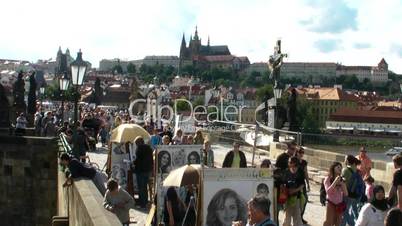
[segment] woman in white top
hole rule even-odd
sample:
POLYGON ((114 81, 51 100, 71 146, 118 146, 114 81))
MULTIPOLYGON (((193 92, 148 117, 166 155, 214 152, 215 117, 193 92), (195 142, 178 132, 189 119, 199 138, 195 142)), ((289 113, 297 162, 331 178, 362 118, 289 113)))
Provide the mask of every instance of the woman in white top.
POLYGON ((20 117, 17 117, 16 122, 16 127, 15 134, 18 135, 25 135, 25 132, 27 121, 24 115, 24 113, 22 113, 18 116, 20 117))
POLYGON ((176 145, 180 145, 183 144, 183 131, 180 129, 179 128, 176 132, 176 134, 172 139, 172 143, 176 145))
POLYGON ((359 216, 356 222, 356 226, 383 226, 384 224, 384 219, 389 209, 389 207, 385 198, 385 193, 384 188, 380 185, 376 185, 373 190, 373 198, 371 202, 365 204, 362 208, 359 214, 359 216))

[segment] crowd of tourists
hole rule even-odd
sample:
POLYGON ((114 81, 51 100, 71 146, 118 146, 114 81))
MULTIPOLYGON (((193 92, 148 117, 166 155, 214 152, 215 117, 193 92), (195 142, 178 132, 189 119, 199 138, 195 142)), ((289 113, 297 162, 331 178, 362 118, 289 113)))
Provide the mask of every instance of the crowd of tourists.
MULTIPOLYGON (((142 137, 135 139, 137 159, 133 163, 137 179, 138 191, 138 199, 134 201, 133 197, 117 184, 116 180, 110 179, 105 187, 100 178, 100 172, 85 164, 87 151, 96 148, 94 144, 100 142, 103 146, 107 145, 111 130, 125 123, 133 123, 133 119, 124 111, 115 112, 90 109, 83 109, 82 118, 74 135, 71 130, 72 124, 67 122, 58 125, 57 132, 64 132, 67 136, 68 141, 72 144, 73 156, 63 154, 60 162, 70 169, 70 178, 84 177, 92 179, 104 196, 104 208, 116 214, 122 223, 127 225, 130 221, 128 209, 136 207, 142 209, 147 209, 152 201, 149 197, 149 183, 153 170, 154 152, 160 145, 175 145, 196 144, 203 145, 203 164, 208 167, 217 167, 210 141, 200 130, 193 134, 185 134, 180 128, 173 134, 172 128, 165 124, 160 130, 156 124, 148 120, 143 126, 151 135, 149 143, 145 143, 142 137)), ((393 162, 396 169, 388 196, 383 186, 377 185, 371 173, 372 163, 367 154, 367 150, 362 146, 358 156, 347 155, 344 162, 334 162, 328 170, 328 175, 322 182, 320 193, 321 203, 327 208, 323 226, 377 226, 381 225, 392 226, 401 225, 402 219, 402 156, 398 155, 393 158, 393 162)), ((288 142, 287 150, 278 156, 274 164, 268 159, 264 159, 259 167, 264 168, 273 168, 274 182, 277 192, 276 196, 277 210, 273 213, 269 212, 271 200, 258 194, 247 203, 249 223, 238 220, 233 220, 232 225, 266 225, 300 226, 308 224, 304 216, 309 197, 310 185, 307 167, 308 163, 303 157, 305 150, 294 142, 288 142), (278 219, 279 211, 283 211, 283 222, 273 222, 273 219, 278 219)), ((164 225, 195 225, 195 216, 184 219, 183 211, 191 205, 190 199, 197 191, 189 186, 184 188, 184 194, 178 193, 176 189, 168 188, 164 200, 165 215, 163 219, 164 225)), ((241 150, 240 143, 234 141, 232 150, 226 153, 224 160, 219 164, 224 168, 247 168, 246 154, 241 150)), ((49 112, 40 120, 42 125, 56 120, 53 112, 49 112)), ((42 134, 47 134, 46 126, 37 130, 42 134)), ((216 225, 226 225, 217 223, 216 225)))

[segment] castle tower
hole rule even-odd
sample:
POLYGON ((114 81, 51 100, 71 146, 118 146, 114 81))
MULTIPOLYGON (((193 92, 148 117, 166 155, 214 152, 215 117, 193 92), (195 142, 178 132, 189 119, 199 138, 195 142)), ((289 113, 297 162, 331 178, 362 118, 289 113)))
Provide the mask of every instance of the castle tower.
POLYGON ((388 64, 386 62, 384 58, 382 58, 378 65, 378 69, 381 71, 388 71, 388 64))

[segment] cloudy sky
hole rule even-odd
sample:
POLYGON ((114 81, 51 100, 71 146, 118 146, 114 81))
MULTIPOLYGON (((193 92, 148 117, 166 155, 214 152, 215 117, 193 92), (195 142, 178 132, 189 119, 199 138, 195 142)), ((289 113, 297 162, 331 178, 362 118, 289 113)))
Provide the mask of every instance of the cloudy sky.
POLYGON ((60 45, 64 51, 68 47, 73 55, 81 48, 85 60, 91 61, 94 66, 98 66, 100 60, 113 58, 128 59, 140 59, 147 55, 178 55, 182 34, 185 33, 187 42, 197 25, 202 42, 206 44, 209 34, 212 45, 228 45, 233 55, 248 56, 251 62, 267 61, 277 38, 282 38, 283 52, 290 54, 286 61, 293 62, 337 62, 347 65, 375 65, 384 57, 393 71, 402 74, 402 0, 233 0, 132 0, 94 1, 71 0, 67 1, 53 0, 2 0, 0 18, 0 58, 30 60, 54 58, 60 45))

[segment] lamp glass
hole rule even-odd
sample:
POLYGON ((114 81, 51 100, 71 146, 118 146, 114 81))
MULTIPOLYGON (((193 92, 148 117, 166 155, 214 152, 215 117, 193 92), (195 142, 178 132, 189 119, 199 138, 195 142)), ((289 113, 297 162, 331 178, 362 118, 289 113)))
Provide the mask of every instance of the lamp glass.
POLYGON ((77 57, 75 61, 70 64, 71 68, 72 84, 78 86, 82 85, 87 68, 87 67, 86 63, 82 60, 82 53, 80 50, 77 54, 77 57))
POLYGON ((45 87, 40 87, 40 92, 42 95, 43 93, 44 95, 45 87))
POLYGON ((280 98, 282 94, 282 89, 277 88, 275 89, 274 90, 274 94, 275 98, 280 98))
POLYGON ((68 89, 70 81, 69 80, 67 77, 68 76, 64 76, 61 78, 59 78, 59 84, 60 90, 65 91, 68 89))

